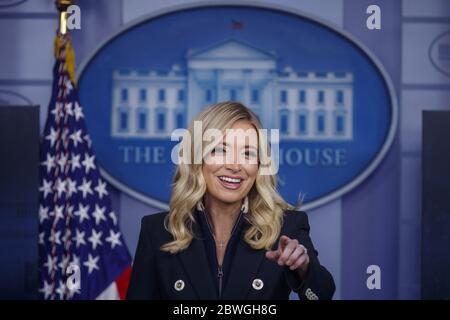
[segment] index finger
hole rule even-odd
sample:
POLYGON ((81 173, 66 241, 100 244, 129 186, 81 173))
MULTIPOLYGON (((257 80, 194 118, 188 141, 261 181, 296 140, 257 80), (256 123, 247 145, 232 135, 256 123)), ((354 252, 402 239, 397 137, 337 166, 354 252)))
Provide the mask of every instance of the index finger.
POLYGON ((291 239, 285 235, 282 235, 279 240, 278 250, 279 249, 281 249, 282 252, 284 249, 291 239))

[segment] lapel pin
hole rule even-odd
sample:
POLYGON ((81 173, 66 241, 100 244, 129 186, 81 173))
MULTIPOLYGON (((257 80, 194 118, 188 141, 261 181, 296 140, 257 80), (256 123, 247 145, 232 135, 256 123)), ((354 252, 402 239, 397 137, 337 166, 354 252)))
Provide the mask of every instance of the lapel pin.
POLYGON ((259 290, 263 288, 264 284, 262 280, 260 279, 254 279, 252 285, 255 290, 259 290))
POLYGON ((175 290, 179 291, 183 290, 183 289, 185 285, 183 280, 177 280, 174 285, 175 290))

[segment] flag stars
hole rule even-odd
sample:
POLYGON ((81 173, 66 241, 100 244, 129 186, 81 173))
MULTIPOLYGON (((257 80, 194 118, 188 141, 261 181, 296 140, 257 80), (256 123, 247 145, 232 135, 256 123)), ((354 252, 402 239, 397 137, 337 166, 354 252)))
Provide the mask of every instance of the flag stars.
POLYGON ((41 232, 40 234, 39 232, 38 238, 39 236, 38 240, 40 245, 44 245, 45 243, 45 239, 44 241, 45 236, 45 232, 41 232))
POLYGON ((89 135, 90 134, 86 134, 84 137, 84 138, 87 143, 89 148, 91 148, 92 145, 92 141, 89 135))
POLYGON ((65 285, 63 281, 61 280, 59 280, 59 284, 57 289, 55 291, 58 295, 60 300, 63 300, 64 299, 65 289, 65 285))
POLYGON ((70 257, 67 254, 61 261, 58 265, 58 266, 62 271, 63 275, 64 274, 69 262, 70 257))
POLYGON ((105 207, 99 207, 96 203, 94 212, 92 214, 95 219, 95 222, 97 226, 102 220, 105 221, 106 221, 106 218, 104 214, 105 210, 106 210, 105 207))
POLYGON ((49 253, 47 256, 47 261, 48 262, 44 263, 44 267, 46 267, 49 275, 52 271, 56 269, 56 257, 52 257, 49 253))
POLYGON ((56 121, 60 121, 58 120, 63 117, 63 106, 61 102, 57 102, 55 105, 55 107, 51 112, 55 117, 56 121))
POLYGON ((91 188, 91 181, 86 180, 86 179, 84 176, 82 185, 77 188, 82 192, 83 196, 83 198, 86 198, 87 194, 93 194, 93 192, 91 188))
POLYGON ((110 230, 110 235, 106 239, 107 242, 110 242, 111 248, 114 249, 116 245, 121 245, 120 236, 120 232, 114 233, 114 231, 112 230, 110 230))
POLYGON ((52 193, 52 183, 44 178, 43 180, 43 184, 39 189, 39 191, 44 193, 43 199, 44 197, 44 200, 47 196, 47 195, 52 193))
POLYGON ((83 141, 81 136, 82 132, 82 130, 81 129, 74 132, 70 135, 70 139, 72 140, 75 147, 77 147, 79 142, 81 144, 83 141))
POLYGON ((59 160, 58 158, 57 162, 61 169, 61 171, 64 171, 64 168, 68 160, 67 156, 65 154, 61 154, 59 160))
POLYGON ((80 245, 86 245, 85 238, 84 240, 85 234, 85 232, 77 229, 76 232, 75 237, 73 237, 74 242, 75 240, 76 246, 78 249, 80 245))
POLYGON ((74 216, 78 216, 80 223, 83 223, 84 219, 89 220, 90 218, 88 214, 89 208, 89 206, 88 205, 84 206, 80 203, 78 209, 74 214, 76 215, 74 216))
POLYGON ((52 294, 53 286, 45 280, 44 279, 43 287, 39 289, 39 293, 40 292, 44 295, 44 299, 48 299, 51 295, 52 294))
POLYGON ((39 212, 39 220, 42 225, 43 221, 44 221, 49 218, 48 211, 48 207, 43 207, 45 206, 40 205, 39 212))
POLYGON ((65 193, 66 189, 65 191, 66 185, 66 181, 64 181, 59 178, 58 178, 55 184, 56 190, 57 190, 58 198, 61 198, 63 193, 65 193))
POLYGON ((95 157, 94 155, 90 156, 88 155, 90 154, 85 153, 85 157, 82 163, 82 164, 85 168, 86 174, 89 174, 89 170, 91 169, 95 169, 95 163, 94 165, 95 157))
POLYGON ((90 254, 88 254, 88 261, 87 261, 82 264, 88 268, 88 274, 90 274, 95 270, 99 270, 99 268, 97 264, 100 256, 94 257, 90 254))
POLYGON ((74 114, 75 114, 76 121, 80 120, 79 119, 84 117, 84 115, 82 111, 82 109, 78 103, 79 102, 75 102, 74 114))
POLYGON ((100 178, 98 181, 98 185, 94 188, 97 192, 99 196, 100 199, 102 199, 102 197, 107 195, 109 193, 106 190, 106 182, 103 182, 100 178))
POLYGON ((57 224, 59 219, 64 219, 63 211, 64 207, 65 206, 60 206, 56 205, 54 209, 49 215, 54 217, 54 224, 57 224))
POLYGON ((70 78, 66 78, 64 82, 65 86, 65 87, 67 94, 69 94, 73 88, 70 78))
POLYGON ((71 169, 72 173, 75 169, 80 168, 81 168, 80 161, 80 157, 79 153, 78 155, 72 153, 72 156, 70 161, 71 165, 71 169))
POLYGON ((52 244, 54 243, 58 245, 61 245, 60 237, 61 231, 57 231, 53 230, 52 229, 51 234, 48 239, 52 244))
POLYGON ((73 114, 72 102, 68 102, 70 103, 66 103, 65 106, 65 111, 67 115, 72 116, 73 116, 74 112, 73 114))
POLYGON ((114 212, 112 210, 109 214, 109 216, 112 220, 114 225, 117 225, 117 218, 114 212))
POLYGON ((50 134, 45 137, 46 140, 50 140, 50 144, 52 148, 53 147, 58 137, 59 130, 54 130, 54 129, 52 126, 50 129, 50 134))
POLYGON ((88 239, 89 243, 90 241, 94 251, 97 247, 97 245, 101 245, 103 244, 101 240, 102 233, 100 230, 98 233, 94 230, 96 229, 92 229, 92 233, 90 237, 88 239))
POLYGON ((55 157, 53 156, 49 153, 47 153, 46 156, 46 160, 42 162, 41 161, 41 165, 45 166, 47 170, 47 174, 50 173, 51 169, 55 167, 55 157))
POLYGON ((66 180, 67 184, 67 197, 70 198, 73 194, 77 192, 76 182, 74 181, 70 178, 69 178, 66 180))

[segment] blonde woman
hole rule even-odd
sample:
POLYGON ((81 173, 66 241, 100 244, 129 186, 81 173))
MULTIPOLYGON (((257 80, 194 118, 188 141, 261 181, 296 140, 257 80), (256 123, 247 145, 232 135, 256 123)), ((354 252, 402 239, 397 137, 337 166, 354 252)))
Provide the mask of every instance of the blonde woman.
POLYGON ((169 211, 146 216, 142 219, 140 236, 127 295, 127 299, 252 299, 257 300, 288 299, 292 289, 302 299, 331 299, 336 288, 332 276, 319 262, 316 251, 309 236, 309 227, 307 215, 286 203, 276 190, 276 173, 268 174, 267 168, 274 168, 265 134, 261 134, 261 124, 253 112, 238 102, 227 101, 213 105, 203 110, 191 124, 178 152, 179 160, 173 182, 169 211))

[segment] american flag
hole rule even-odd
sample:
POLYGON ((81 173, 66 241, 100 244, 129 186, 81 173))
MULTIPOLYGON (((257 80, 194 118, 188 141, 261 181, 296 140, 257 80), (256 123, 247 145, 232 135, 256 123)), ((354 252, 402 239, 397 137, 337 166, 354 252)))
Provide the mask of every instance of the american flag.
POLYGON ((101 177, 85 124, 83 110, 79 102, 73 73, 74 57, 69 34, 57 36, 55 43, 56 60, 53 71, 54 75, 52 94, 45 126, 40 145, 40 161, 39 256, 40 296, 44 299, 123 299, 126 293, 131 267, 131 258, 118 225, 117 216, 112 210, 106 182, 101 177))

